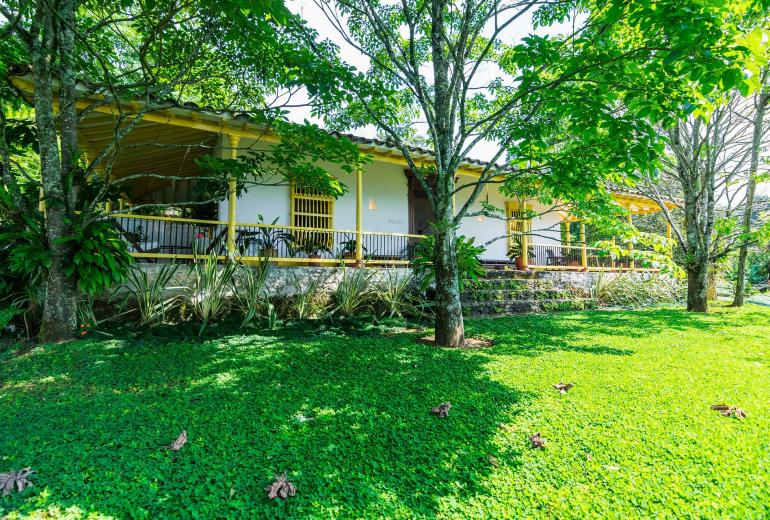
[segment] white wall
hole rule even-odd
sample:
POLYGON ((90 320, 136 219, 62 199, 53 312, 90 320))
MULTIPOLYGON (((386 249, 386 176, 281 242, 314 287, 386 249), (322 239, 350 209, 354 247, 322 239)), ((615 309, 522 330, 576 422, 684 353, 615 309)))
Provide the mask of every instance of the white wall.
MULTIPOLYGON (((407 181, 403 166, 376 160, 364 166, 363 175, 363 231, 398 233, 409 233, 407 181), (376 209, 370 209, 370 201, 376 205, 376 209)), ((268 224, 278 217, 278 224, 290 225, 290 190, 288 186, 256 186, 239 198, 236 208, 236 221, 244 223, 257 223, 260 214, 268 224)), ((486 245, 487 249, 483 257, 490 260, 503 260, 507 258, 506 222, 502 219, 486 217, 480 222, 477 217, 468 217, 463 220, 459 232, 467 236, 475 236, 477 245, 486 245)), ((327 164, 326 168, 348 188, 348 192, 335 201, 333 227, 342 230, 356 230, 356 176, 343 173, 337 165, 327 164)), ((530 201, 534 210, 545 214, 533 220, 534 243, 549 244, 558 244, 560 240, 559 215, 554 211, 548 212, 549 208, 535 201, 530 201)), ((479 198, 505 210, 506 199, 495 186, 489 186, 479 198)), ((227 200, 219 203, 219 220, 227 220, 227 200)), ((471 189, 457 195, 458 207, 466 201, 471 189)), ((241 143, 242 151, 255 144, 245 139, 241 143)), ((477 200, 470 212, 481 210, 481 200, 477 200)), ((460 183, 470 181, 470 177, 460 176, 460 183)), ((220 150, 220 156, 227 154, 228 150, 220 150)), ((369 248, 382 248, 371 243, 369 248)), ((386 250, 377 252, 381 254, 387 254, 386 250)))
MULTIPOLYGON (((374 162, 363 166, 363 227, 365 231, 408 233, 408 215, 407 182, 403 167, 385 162, 374 162), (374 203, 377 209, 369 209, 370 201, 374 203)), ((256 223, 260 214, 268 224, 278 217, 278 224, 290 225, 290 188, 286 186, 255 186, 240 197, 236 205, 236 220, 245 223, 256 223)), ((337 165, 326 163, 318 163, 329 171, 348 188, 347 193, 334 202, 333 226, 335 229, 356 230, 356 176, 342 171, 337 165)), ((228 204, 226 200, 219 203, 219 220, 226 220, 228 204)))
MULTIPOLYGON (((472 206, 469 213, 481 211, 483 201, 503 210, 500 216, 483 217, 471 216, 463 218, 459 233, 466 236, 476 236, 476 245, 484 245, 487 249, 482 258, 492 260, 505 260, 508 246, 507 233, 507 223, 504 219, 508 198, 501 194, 496 185, 487 186, 472 206)), ((531 243, 538 244, 559 244, 561 239, 560 225, 561 217, 552 207, 534 200, 530 200, 525 203, 539 215, 532 219, 532 234, 531 243)), ((457 194, 456 202, 458 209, 467 201, 473 189, 468 188, 457 194)), ((474 178, 467 176, 460 176, 458 180, 458 186, 470 182, 474 178)))

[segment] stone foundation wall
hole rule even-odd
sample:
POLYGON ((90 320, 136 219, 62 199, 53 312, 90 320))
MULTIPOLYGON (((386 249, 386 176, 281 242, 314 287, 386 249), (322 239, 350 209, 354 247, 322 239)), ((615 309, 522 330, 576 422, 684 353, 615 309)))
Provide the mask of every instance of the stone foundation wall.
POLYGON ((649 278, 652 274, 644 271, 630 272, 590 272, 568 271, 540 271, 538 274, 540 279, 550 280, 559 288, 575 288, 590 293, 600 275, 610 279, 620 276, 630 276, 644 278, 649 278))
MULTIPOLYGON (((319 280, 319 290, 326 292, 331 292, 335 290, 341 281, 346 268, 338 267, 278 266, 271 266, 266 283, 266 288, 270 296, 289 295, 296 293, 295 279, 299 285, 304 291, 312 280, 319 280)), ((555 287, 566 289, 574 288, 589 294, 600 275, 611 278, 618 276, 626 276, 649 277, 650 273, 644 272, 629 273, 607 272, 603 273, 593 272, 559 271, 540 271, 528 276, 535 276, 540 279, 552 281, 555 287)), ((366 270, 372 274, 371 282, 375 283, 387 276, 405 277, 411 273, 411 268, 382 268, 370 267, 366 270)), ((176 271, 174 285, 189 286, 192 281, 189 271, 189 265, 183 264, 176 271)), ((139 263, 138 265, 146 272, 151 280, 155 278, 164 264, 156 263, 139 263)))
MULTIPOLYGON (((333 292, 337 287, 342 279, 345 268, 339 267, 276 266, 270 266, 266 283, 266 288, 270 296, 281 296, 294 294, 298 283, 304 291, 313 280, 319 280, 319 290, 326 292, 333 292)), ((388 276, 395 276, 401 278, 410 274, 412 269, 406 268, 367 268, 367 272, 371 273, 372 284, 388 276)), ((182 264, 176 271, 172 285, 189 286, 193 281, 189 265, 182 264)), ((155 280, 164 264, 156 263, 139 263, 138 265, 146 272, 150 280, 155 280)), ((351 270, 355 268, 346 268, 351 270)))

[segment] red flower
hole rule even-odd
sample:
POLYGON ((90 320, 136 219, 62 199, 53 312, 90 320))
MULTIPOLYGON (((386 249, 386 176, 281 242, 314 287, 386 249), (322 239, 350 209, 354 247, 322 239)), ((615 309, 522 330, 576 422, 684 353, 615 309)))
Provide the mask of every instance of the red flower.
POLYGON ((199 232, 196 234, 196 238, 200 239, 204 238, 204 234, 202 232, 199 232))

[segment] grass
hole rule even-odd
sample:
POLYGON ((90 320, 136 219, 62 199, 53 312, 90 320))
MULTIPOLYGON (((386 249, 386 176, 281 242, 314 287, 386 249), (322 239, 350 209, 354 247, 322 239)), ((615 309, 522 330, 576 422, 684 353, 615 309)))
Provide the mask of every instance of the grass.
POLYGON ((196 338, 197 330, 175 330, 122 340, 89 339, 16 353, 10 349, 0 355, 0 472, 32 465, 34 487, 0 500, 0 517, 252 517, 328 518, 333 517, 574 518, 597 517, 767 518, 770 514, 770 399, 770 309, 752 305, 740 310, 721 308, 704 317, 673 310, 571 313, 468 321, 469 333, 494 339, 497 346, 488 350, 445 350, 415 343, 416 334, 389 335, 375 329, 365 333, 335 329, 239 335, 212 328, 204 338, 196 338), (286 469, 298 492, 288 502, 267 501, 264 487, 286 469), (708 405, 723 402, 740 406, 750 415, 743 421, 718 415, 708 405), (162 449, 184 429, 190 439, 178 454, 162 449), (430 415, 430 408, 448 400, 454 405, 446 421, 430 415), (548 445, 544 451, 529 449, 528 435, 540 431, 548 445), (576 383, 568 395, 560 395, 551 386, 560 381, 576 383))

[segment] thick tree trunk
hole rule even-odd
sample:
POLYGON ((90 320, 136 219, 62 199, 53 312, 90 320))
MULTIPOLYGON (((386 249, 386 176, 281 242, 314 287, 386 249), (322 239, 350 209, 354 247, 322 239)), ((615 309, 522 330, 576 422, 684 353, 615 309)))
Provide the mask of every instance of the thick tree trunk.
POLYGON ((708 301, 707 297, 708 287, 708 278, 709 266, 707 260, 690 265, 687 270, 688 285, 687 302, 687 310, 691 312, 708 312, 708 301))
MULTIPOLYGON (((75 335, 77 328, 77 288, 74 280, 65 274, 65 265, 69 252, 60 243, 60 239, 71 234, 68 216, 70 208, 64 182, 54 108, 52 59, 55 52, 55 19, 57 15, 49 4, 40 3, 37 7, 32 32, 33 38, 31 54, 35 83, 35 115, 38 134, 41 178, 46 200, 45 226, 47 243, 52 259, 47 275, 43 314, 39 336, 42 341, 54 341, 70 339, 75 335)), ((74 111, 74 104, 67 108, 74 111)), ((72 159, 65 162, 71 166, 72 159)))
MULTIPOLYGON (((52 263, 48 271, 48 278, 46 283, 43 313, 39 335, 40 341, 59 341, 73 338, 77 329, 77 314, 78 292, 73 279, 64 273, 64 258, 62 250, 57 251, 55 246, 50 249, 54 255, 52 263)), ((52 235, 49 231, 49 240, 52 235)))
POLYGON ((436 344, 448 347, 461 347, 464 343, 464 324, 461 305, 456 253, 456 240, 455 229, 437 229, 435 237, 436 241, 435 262, 436 300, 435 338, 436 344))

